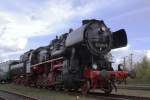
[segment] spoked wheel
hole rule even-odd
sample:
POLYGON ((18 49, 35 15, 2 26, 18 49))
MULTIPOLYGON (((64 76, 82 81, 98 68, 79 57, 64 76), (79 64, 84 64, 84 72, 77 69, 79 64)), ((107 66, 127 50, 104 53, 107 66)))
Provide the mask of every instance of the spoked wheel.
POLYGON ((83 84, 81 88, 81 91, 83 95, 87 94, 89 92, 90 88, 90 81, 88 80, 86 80, 83 84))

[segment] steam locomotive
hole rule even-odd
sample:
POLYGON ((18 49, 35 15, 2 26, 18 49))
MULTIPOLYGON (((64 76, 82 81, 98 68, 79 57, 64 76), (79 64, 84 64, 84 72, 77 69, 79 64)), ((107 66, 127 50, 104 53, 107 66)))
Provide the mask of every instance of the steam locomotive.
POLYGON ((22 84, 26 86, 30 86, 43 87, 52 88, 57 90, 59 89, 63 89, 71 91, 77 91, 80 89, 85 95, 89 90, 102 89, 105 93, 109 94, 115 88, 116 88, 115 84, 117 81, 121 81, 127 78, 131 74, 126 71, 114 71, 112 67, 112 63, 109 59, 108 55, 109 55, 111 50, 114 49, 123 47, 127 45, 127 38, 126 33, 124 29, 119 30, 115 32, 111 32, 109 28, 105 24, 102 20, 91 19, 91 20, 82 20, 82 26, 75 30, 70 29, 68 33, 62 34, 61 36, 57 37, 49 43, 49 45, 37 48, 38 49, 30 50, 27 52, 20 56, 20 60, 16 61, 11 61, 14 63, 9 64, 8 72, 10 77, 8 79, 17 84, 22 84))

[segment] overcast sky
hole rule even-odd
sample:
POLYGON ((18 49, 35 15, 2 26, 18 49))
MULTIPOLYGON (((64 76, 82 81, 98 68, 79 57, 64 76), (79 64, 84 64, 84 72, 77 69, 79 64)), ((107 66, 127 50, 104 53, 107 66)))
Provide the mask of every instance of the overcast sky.
POLYGON ((128 46, 122 49, 112 51, 115 61, 118 62, 122 59, 123 56, 127 56, 130 52, 134 53, 135 59, 139 59, 141 56, 146 55, 150 58, 150 0, 58 0, 60 1, 54 0, 0 0, 0 56, 3 60, 10 59, 18 58, 18 55, 32 48, 36 48, 43 45, 47 45, 51 39, 52 39, 57 35, 64 34, 62 33, 68 32, 69 28, 73 28, 74 29, 80 26, 83 19, 89 19, 93 18, 101 20, 104 20, 107 26, 111 28, 112 31, 116 31, 122 28, 126 29, 128 37, 128 46))

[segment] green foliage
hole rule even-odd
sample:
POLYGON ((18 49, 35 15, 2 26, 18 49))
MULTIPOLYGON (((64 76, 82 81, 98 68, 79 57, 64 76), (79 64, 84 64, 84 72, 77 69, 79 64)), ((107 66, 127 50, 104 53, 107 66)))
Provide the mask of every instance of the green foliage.
POLYGON ((131 83, 137 83, 141 84, 142 83, 146 84, 150 84, 150 60, 147 59, 147 57, 143 57, 142 61, 138 62, 134 65, 136 72, 136 78, 134 79, 128 79, 128 82, 131 83))

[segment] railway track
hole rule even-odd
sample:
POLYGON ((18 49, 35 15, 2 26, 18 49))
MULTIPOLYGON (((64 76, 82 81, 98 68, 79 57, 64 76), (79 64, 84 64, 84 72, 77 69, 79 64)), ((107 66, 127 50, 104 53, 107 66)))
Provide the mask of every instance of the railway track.
MULTIPOLYGON (((89 93, 85 95, 84 96, 89 98, 93 98, 97 100, 150 100, 150 98, 148 97, 133 96, 122 95, 118 95, 114 94, 106 95, 107 94, 97 92, 93 93, 89 92, 91 93, 89 93)), ((72 95, 77 97, 77 100, 81 100, 79 99, 81 95, 82 98, 83 94, 82 96, 81 93, 79 93, 75 92, 77 93, 71 92, 70 92, 67 94, 72 95)))
MULTIPOLYGON (((134 96, 122 95, 116 94, 104 95, 106 94, 99 92, 101 91, 97 91, 93 93, 93 92, 88 93, 90 94, 82 95, 80 91, 76 92, 59 91, 58 91, 52 90, 49 89, 49 93, 56 91, 54 92, 60 92, 60 93, 65 95, 66 94, 70 95, 76 98, 76 99, 73 100, 83 100, 79 98, 82 97, 91 98, 93 100, 93 99, 96 100, 150 100, 150 97, 146 97, 134 96)), ((6 90, 0 90, 0 100, 43 100, 42 97, 39 99, 32 98, 21 94, 16 93, 18 92, 13 93, 15 92, 4 91, 6 90)), ((49 99, 43 99, 45 100, 49 100, 49 99)), ((51 98, 50 100, 53 100, 51 98)), ((56 98, 55 100, 57 100, 56 98)), ((90 100, 89 98, 88 100, 90 100)))
POLYGON ((28 96, 27 96, 20 94, 16 93, 3 90, 0 90, 0 100, 39 100, 28 96))
MULTIPOLYGON (((61 93, 71 95, 76 97, 76 100, 80 100, 80 97, 84 97, 82 96, 97 100, 150 100, 150 98, 146 97, 132 96, 122 95, 118 95, 114 94, 106 95, 103 93, 95 92, 93 93, 91 92, 85 95, 81 95, 81 92, 69 92, 61 91, 61 93)), ((29 97, 24 95, 12 92, 1 90, 0 91, 0 100, 37 100, 39 99, 29 97)), ((53 91, 52 89, 51 91, 53 91)), ((47 100, 49 100, 48 98, 47 100)))
POLYGON ((135 90, 141 90, 150 91, 150 86, 148 85, 149 86, 137 85, 120 85, 116 86, 120 89, 124 89, 135 90))
POLYGON ((146 97, 135 96, 121 95, 114 94, 106 95, 102 93, 90 93, 90 95, 98 98, 99 97, 103 97, 107 99, 105 100, 150 100, 150 98, 146 97))

